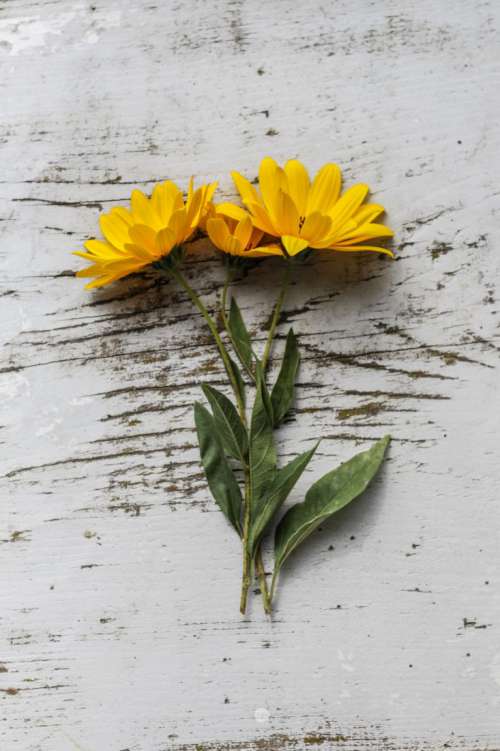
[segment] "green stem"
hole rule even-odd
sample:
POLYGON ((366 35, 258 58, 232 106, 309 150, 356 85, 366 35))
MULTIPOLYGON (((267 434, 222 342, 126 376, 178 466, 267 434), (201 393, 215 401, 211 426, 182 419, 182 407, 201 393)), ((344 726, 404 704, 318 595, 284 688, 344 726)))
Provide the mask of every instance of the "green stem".
MULTIPOLYGON (((243 565, 240 610, 244 614, 246 610, 247 597, 251 579, 250 572, 252 562, 248 549, 249 536, 251 520, 251 489, 248 468, 245 466, 245 509, 243 535, 242 541, 243 547, 243 565)), ((255 376, 239 355, 237 347, 233 339, 226 314, 227 308, 227 295, 229 286, 235 276, 233 271, 228 265, 222 293, 220 313, 222 322, 242 365, 251 379, 255 382, 255 376)), ((265 613, 271 613, 269 596, 260 547, 255 562, 264 604, 265 613)))
MULTIPOLYGON (((234 375, 226 348, 220 336, 215 323, 202 301, 183 275, 177 268, 172 267, 167 270, 184 289, 193 303, 202 315, 210 330, 220 353, 231 383, 238 405, 240 416, 244 425, 247 425, 245 410, 234 375)), ((249 537, 251 518, 251 485, 248 467, 244 465, 245 479, 245 500, 243 538, 243 566, 240 610, 243 615, 246 611, 247 599, 251 580, 252 558, 249 551, 249 537)), ((256 568, 260 583, 263 599, 265 613, 271 613, 271 600, 269 595, 260 548, 256 560, 256 568)), ((228 287, 233 277, 228 269, 222 295, 222 303, 221 318, 226 331, 230 334, 226 316, 228 287)), ((286 287, 284 287, 280 296, 280 308, 283 302, 286 287)))
POLYGON ((259 547, 256 557, 256 571, 259 579, 260 587, 263 599, 264 610, 267 614, 271 614, 272 611, 271 600, 268 590, 264 566, 262 556, 261 548, 259 547))
POLYGON ((240 354, 237 344, 234 339, 230 328, 228 318, 226 313, 227 309, 227 295, 229 286, 234 278, 234 271, 229 265, 226 272, 226 276, 222 292, 220 311, 221 320, 234 349, 239 361, 252 382, 255 383, 256 379, 254 374, 240 354))
POLYGON ((274 570, 271 583, 271 587, 269 597, 270 606, 271 605, 274 598, 276 586, 277 584, 277 577, 278 571, 274 570))
POLYGON ((227 266, 226 275, 222 292, 220 313, 222 322, 226 331, 229 333, 228 319, 226 314, 227 306, 227 298, 228 288, 234 277, 234 274, 230 266, 227 266))
POLYGON ((274 310, 264 352, 261 363, 263 372, 265 372, 268 363, 272 345, 276 328, 281 312, 286 293, 291 279, 292 265, 290 261, 288 261, 286 271, 282 281, 282 285, 274 310))
POLYGON ((215 322, 208 312, 205 306, 197 294, 180 271, 176 268, 170 268, 169 272, 183 288, 202 315, 210 330, 221 355, 226 371, 228 375, 236 398, 241 419, 246 425, 246 417, 244 405, 226 348, 217 330, 215 322))
MULTIPOLYGON (((244 425, 246 425, 246 417, 245 410, 231 366, 228 353, 213 320, 202 301, 179 270, 172 267, 169 272, 183 288, 202 315, 210 330, 220 353, 230 380, 238 405, 240 416, 244 425)), ((252 559, 249 553, 248 546, 251 517, 250 499, 251 495, 250 481, 248 467, 244 465, 245 479, 245 493, 243 539, 243 564, 242 583, 240 603, 240 610, 243 615, 246 611, 246 607, 251 578, 252 559)), ((222 320, 227 329, 227 320, 225 315, 227 294, 227 289, 230 281, 228 275, 224 287, 222 301, 223 309, 222 320)), ((265 594, 266 601, 268 596, 266 587, 265 594)))
POLYGON ((249 470, 245 467, 245 487, 244 510, 242 549, 243 558, 242 565, 242 575, 240 601, 240 610, 241 614, 245 614, 246 610, 248 592, 251 579, 251 566, 252 562, 249 550, 249 537, 251 518, 251 483, 249 470))

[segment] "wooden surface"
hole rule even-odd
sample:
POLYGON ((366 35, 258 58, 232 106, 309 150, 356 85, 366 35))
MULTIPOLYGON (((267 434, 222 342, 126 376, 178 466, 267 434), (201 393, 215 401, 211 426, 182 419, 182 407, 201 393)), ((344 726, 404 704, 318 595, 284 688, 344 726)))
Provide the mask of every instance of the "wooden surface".
MULTIPOLYGON (((152 2, 12 0, 0 4, 1 184, 0 188, 2 380, 1 440, 0 747, 4 751, 273 751, 277 749, 500 749, 500 630, 499 306, 496 294, 500 268, 499 4, 494 1, 411 0, 310 2, 239 0, 152 2), (346 182, 367 181, 396 231, 397 262, 371 257, 317 257, 294 281, 286 318, 300 336, 303 358, 295 417, 279 433, 282 460, 323 439, 317 455, 292 497, 296 502, 313 479, 387 431, 394 436, 388 462, 373 488, 292 558, 283 573, 274 620, 265 619, 256 597, 246 618, 238 614, 240 555, 236 540, 210 498, 199 466, 191 408, 202 381, 225 382, 204 327, 180 291, 147 273, 98 293, 88 293, 72 273, 81 263, 69 253, 97 231, 98 213, 167 177, 185 185, 190 174, 221 179, 219 197, 234 197, 228 170, 238 168, 252 178, 266 153, 280 160, 297 155, 313 169, 332 159, 343 167, 346 182)), ((271 261, 253 270, 236 288, 241 307, 261 345, 280 272, 271 261)), ((213 310, 223 270, 201 241, 188 275, 213 310)))

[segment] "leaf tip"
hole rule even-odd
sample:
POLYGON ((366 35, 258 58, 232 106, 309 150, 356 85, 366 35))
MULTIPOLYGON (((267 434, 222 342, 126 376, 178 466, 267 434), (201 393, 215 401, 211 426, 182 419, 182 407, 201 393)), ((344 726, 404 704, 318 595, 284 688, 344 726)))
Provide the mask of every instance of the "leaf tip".
POLYGON ((202 385, 201 383, 201 388, 205 396, 208 398, 208 395, 210 392, 211 387, 208 384, 204 383, 202 385))
POLYGON ((195 401, 193 407, 194 408, 195 420, 199 418, 197 417, 202 417, 206 414, 211 414, 206 409, 202 403, 198 401, 195 401))
POLYGON ((381 452, 381 456, 384 457, 387 450, 392 439, 392 436, 389 434, 387 434, 381 438, 378 442, 381 452))

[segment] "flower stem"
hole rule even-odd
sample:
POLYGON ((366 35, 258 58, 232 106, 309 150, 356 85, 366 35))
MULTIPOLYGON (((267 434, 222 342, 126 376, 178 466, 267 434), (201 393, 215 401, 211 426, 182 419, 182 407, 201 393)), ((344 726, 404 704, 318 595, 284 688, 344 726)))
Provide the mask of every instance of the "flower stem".
POLYGON ((259 548, 256 557, 256 570, 259 580, 261 592, 262 593, 264 610, 267 614, 271 614, 272 610, 271 600, 267 586, 265 571, 262 557, 262 553, 260 547, 259 548))
POLYGON ((262 360, 261 364, 263 372, 265 372, 268 363, 272 345, 276 328, 281 312, 286 293, 291 279, 292 265, 290 261, 289 261, 283 278, 281 288, 274 310, 262 360))
POLYGON ((237 401, 239 413, 243 423, 246 424, 246 417, 244 404, 236 380, 228 353, 224 344, 217 330, 215 322, 208 312, 205 306, 195 291, 190 285, 182 273, 176 268, 170 268, 169 272, 183 288, 202 315, 210 330, 221 355, 222 359, 237 401))
MULTIPOLYGON (((248 550, 251 519, 251 488, 248 467, 244 467, 245 475, 245 509, 242 541, 243 549, 243 567, 240 606, 240 611, 244 614, 246 610, 247 597, 251 579, 251 567, 252 563, 251 556, 248 550)), ((234 277, 234 271, 228 266, 222 292, 220 313, 222 322, 238 356, 238 350, 232 336, 227 317, 227 298, 228 288, 234 277)), ((271 613, 269 596, 260 547, 255 560, 256 570, 259 581, 263 599, 265 613, 271 613)), ((239 356, 240 361, 248 374, 254 382, 256 377, 239 356)))
MULTIPOLYGON (((236 398, 241 419, 244 425, 247 425, 245 409, 233 371, 227 350, 217 330, 216 324, 198 295, 178 269, 172 266, 167 270, 186 292, 191 300, 203 317, 209 328, 220 353, 234 393, 236 398)), ((240 608, 242 614, 246 613, 247 598, 251 580, 253 560, 249 550, 249 539, 251 519, 251 485, 248 467, 244 465, 245 483, 244 521, 242 542, 243 548, 243 566, 240 608)), ((263 599, 265 612, 270 613, 271 609, 269 596, 261 553, 259 548, 256 561, 256 567, 259 578, 263 599)), ((222 303, 221 318, 226 331, 230 335, 227 323, 226 311, 227 307, 227 291, 232 278, 232 274, 228 271, 222 293, 222 303)), ((281 297, 284 298, 284 291, 281 297)))
POLYGON ((245 485, 244 512, 242 546, 243 561, 242 562, 242 575, 240 601, 240 610, 241 614, 245 614, 246 610, 248 591, 251 579, 251 566, 252 562, 249 550, 249 537, 251 518, 251 482, 249 469, 245 468, 245 485))
POLYGON ((233 280, 234 274, 231 268, 227 266, 226 274, 222 292, 221 301, 220 314, 222 322, 226 331, 229 333, 228 319, 226 314, 227 306, 227 295, 229 286, 233 280))
MULTIPOLYGON (((215 322, 208 312, 204 304, 180 271, 176 268, 170 268, 169 272, 183 288, 202 315, 210 330, 220 353, 230 380, 238 405, 240 416, 244 425, 246 425, 246 416, 244 406, 230 363, 226 348, 217 330, 215 322)), ((251 580, 252 559, 249 550, 249 536, 251 517, 251 508, 250 504, 251 492, 248 468, 245 465, 245 497, 243 535, 242 541, 243 549, 243 564, 242 583, 240 603, 240 610, 243 615, 246 611, 247 598, 251 580)), ((222 301, 223 311, 222 320, 227 329, 227 319, 225 315, 227 295, 227 290, 230 280, 228 273, 224 287, 222 301)), ((264 579, 263 595, 265 608, 267 607, 268 597, 267 586, 264 579)))
POLYGON ((255 383, 256 379, 254 374, 241 355, 237 343, 234 338, 229 324, 229 320, 227 314, 227 298, 228 288, 234 278, 234 270, 229 266, 227 266, 226 276, 222 292, 220 310, 220 316, 224 327, 239 361, 252 382, 255 383))
POLYGON ((271 587, 269 597, 270 607, 272 603, 273 598, 274 600, 275 591, 277 583, 277 577, 278 571, 277 573, 276 568, 273 573, 271 584, 271 587))

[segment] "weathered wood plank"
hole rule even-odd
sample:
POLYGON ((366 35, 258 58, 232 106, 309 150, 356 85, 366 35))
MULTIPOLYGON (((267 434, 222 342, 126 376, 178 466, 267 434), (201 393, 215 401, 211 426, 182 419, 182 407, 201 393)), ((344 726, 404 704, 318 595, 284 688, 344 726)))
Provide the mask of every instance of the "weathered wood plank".
MULTIPOLYGON (((491 0, 470 2, 298 3, 228 0, 176 3, 13 0, 0 4, 2 177, 0 181, 2 402, 0 657, 1 747, 46 751, 166 751, 335 748, 356 751, 372 749, 499 748, 500 744, 498 373, 500 344, 497 287, 499 276, 499 6, 491 0), (225 385, 223 375, 202 324, 180 291, 149 273, 91 295, 71 273, 79 264, 69 253, 97 231, 98 211, 124 201, 135 185, 147 190, 159 179, 220 178, 220 196, 233 196, 228 171, 237 167, 252 177, 266 152, 281 160, 297 155, 314 168, 333 158, 343 166, 346 182, 368 181, 397 233, 397 259, 318 257, 294 280, 277 347, 282 347, 287 323, 293 323, 303 352, 296 412, 279 433, 282 459, 304 450, 322 435, 322 445, 293 495, 298 500, 312 479, 386 431, 395 436, 386 468, 366 497, 317 534, 308 549, 297 553, 284 571, 274 621, 264 619, 256 598, 245 620, 237 612, 240 562, 237 542, 209 497, 199 465, 191 409, 202 381, 225 385)), ((262 343, 280 269, 271 261, 251 271, 234 289, 254 335, 262 343)), ((195 245, 188 275, 213 308, 223 271, 202 240, 195 245)))

